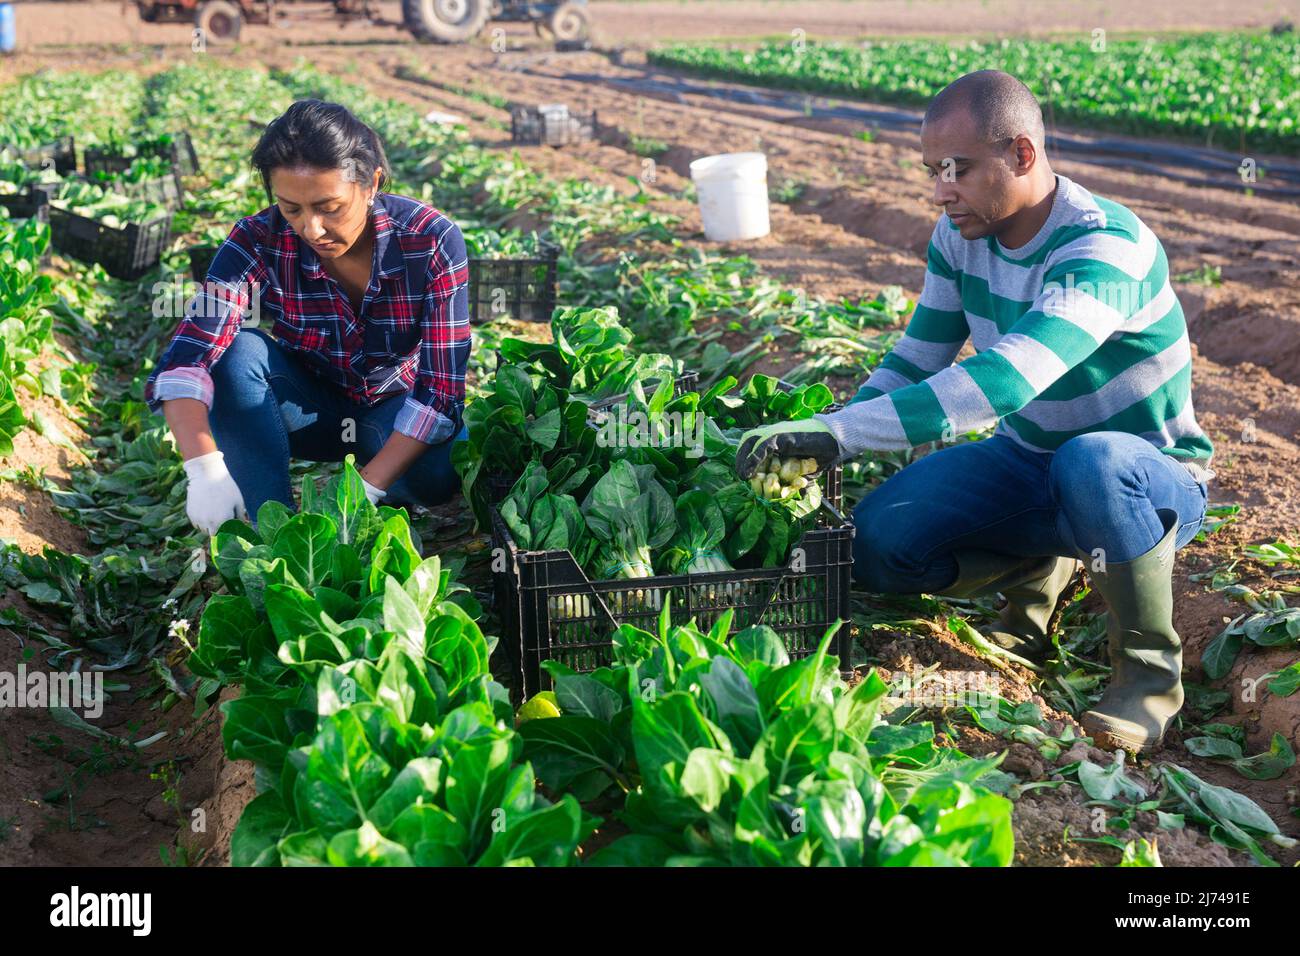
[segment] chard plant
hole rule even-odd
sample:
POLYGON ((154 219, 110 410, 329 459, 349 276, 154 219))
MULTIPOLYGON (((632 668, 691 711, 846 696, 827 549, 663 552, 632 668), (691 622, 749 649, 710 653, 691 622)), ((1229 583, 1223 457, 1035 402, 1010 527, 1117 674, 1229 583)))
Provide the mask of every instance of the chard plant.
POLYGON ((1001 758, 973 759, 935 744, 932 724, 893 725, 880 715, 887 685, 873 672, 852 689, 840 679, 837 660, 826 651, 839 622, 830 627, 816 654, 791 662, 779 637, 768 627, 752 627, 730 635, 732 615, 729 611, 706 633, 691 625, 671 627, 666 605, 654 634, 625 624, 615 635, 615 665, 580 675, 553 661, 544 664, 555 681, 554 701, 531 712, 559 711, 559 716, 527 720, 519 725, 525 753, 548 792, 579 794, 584 801, 605 801, 626 833, 590 857, 589 865, 882 866, 915 865, 1007 866, 1012 858, 1011 802, 980 784, 1001 758))
POLYGON ((231 840, 235 865, 346 866, 569 864, 580 841, 593 825, 571 795, 551 801, 537 791, 532 767, 520 758, 523 741, 509 725, 508 693, 489 676, 488 661, 493 645, 477 625, 478 605, 436 556, 422 559, 404 510, 370 505, 350 456, 343 470, 318 495, 304 482, 302 510, 295 514, 273 501, 259 508, 256 530, 240 521, 227 522, 213 539, 213 557, 230 593, 212 598, 204 611, 189 668, 209 680, 242 685, 242 696, 224 704, 223 741, 228 757, 255 762, 261 792, 245 809, 231 840))

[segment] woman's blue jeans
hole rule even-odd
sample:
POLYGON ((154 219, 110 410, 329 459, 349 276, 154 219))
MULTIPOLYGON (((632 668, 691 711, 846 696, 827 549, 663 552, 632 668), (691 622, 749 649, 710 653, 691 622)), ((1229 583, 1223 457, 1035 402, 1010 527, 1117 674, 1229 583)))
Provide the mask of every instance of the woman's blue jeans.
POLYGON ((1054 452, 1036 453, 1003 436, 943 448, 909 464, 870 493, 854 510, 854 578, 861 587, 876 593, 941 593, 955 583, 959 572, 953 552, 969 547, 1018 557, 1066 557, 1103 556, 1107 563, 1127 562, 1150 551, 1166 533, 1159 510, 1177 512, 1176 548, 1187 544, 1201 528, 1207 504, 1207 488, 1180 463, 1135 434, 1096 431, 1069 439, 1054 452))
MULTIPOLYGON (((275 499, 296 511, 289 473, 290 458, 313 461, 341 461, 351 452, 359 469, 378 453, 394 430, 394 423, 408 393, 398 393, 369 407, 353 404, 339 388, 319 377, 268 334, 257 328, 243 328, 212 370, 214 394, 209 420, 214 439, 243 497, 251 521, 264 501, 275 499)), ((410 504, 437 505, 448 500, 459 491, 460 481, 451 464, 452 444, 467 437, 465 429, 451 439, 430 447, 389 489, 380 503, 396 507, 410 504)))

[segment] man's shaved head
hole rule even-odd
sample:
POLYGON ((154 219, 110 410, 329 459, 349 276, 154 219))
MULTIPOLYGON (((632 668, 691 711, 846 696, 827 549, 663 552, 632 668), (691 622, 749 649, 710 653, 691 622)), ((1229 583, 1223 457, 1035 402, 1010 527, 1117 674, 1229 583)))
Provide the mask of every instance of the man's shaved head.
POLYGON ((966 74, 945 87, 931 102, 921 129, 922 162, 935 183, 932 201, 943 209, 964 240, 995 236, 1010 249, 1032 237, 1036 224, 1049 211, 1057 183, 1045 153, 1042 112, 1034 96, 1022 82, 1007 73, 989 70, 966 74))
POLYGON ((1031 91, 1018 79, 1002 71, 984 70, 963 75, 939 92, 932 101, 924 117, 925 124, 931 124, 956 113, 963 113, 972 119, 978 136, 984 143, 999 144, 1021 135, 1028 136, 1040 150, 1044 148, 1044 126, 1041 108, 1031 91))

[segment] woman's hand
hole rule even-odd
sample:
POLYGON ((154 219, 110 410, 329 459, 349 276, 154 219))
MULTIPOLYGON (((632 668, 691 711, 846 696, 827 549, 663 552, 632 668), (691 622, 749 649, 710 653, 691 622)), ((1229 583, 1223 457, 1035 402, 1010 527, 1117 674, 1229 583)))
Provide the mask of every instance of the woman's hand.
POLYGON ((249 520, 241 492, 224 463, 224 454, 217 449, 209 426, 207 407, 196 398, 177 398, 163 402, 163 411, 182 457, 187 476, 187 515, 196 529, 212 536, 224 521, 236 517, 249 520))
POLYGON ((363 482, 368 499, 374 505, 387 494, 387 488, 397 481, 429 448, 428 444, 395 431, 390 434, 380 451, 358 470, 363 482))
POLYGON ((365 493, 371 505, 377 505, 380 500, 387 495, 387 491, 373 485, 363 477, 362 478, 365 493))
POLYGON ((242 494, 224 463, 224 454, 218 450, 210 453, 185 460, 183 464, 188 477, 187 492, 187 514, 194 527, 210 535, 215 534, 220 525, 231 518, 248 519, 242 494))

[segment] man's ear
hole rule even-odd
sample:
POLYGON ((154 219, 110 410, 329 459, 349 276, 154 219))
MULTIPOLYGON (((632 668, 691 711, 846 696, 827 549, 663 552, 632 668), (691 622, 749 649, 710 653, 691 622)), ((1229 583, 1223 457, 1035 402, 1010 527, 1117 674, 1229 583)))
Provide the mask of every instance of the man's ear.
POLYGON ((1019 175, 1027 174, 1035 167, 1039 154, 1039 148, 1029 136, 1022 134, 1013 141, 1012 146, 1014 161, 1013 165, 1015 173, 1019 175))

